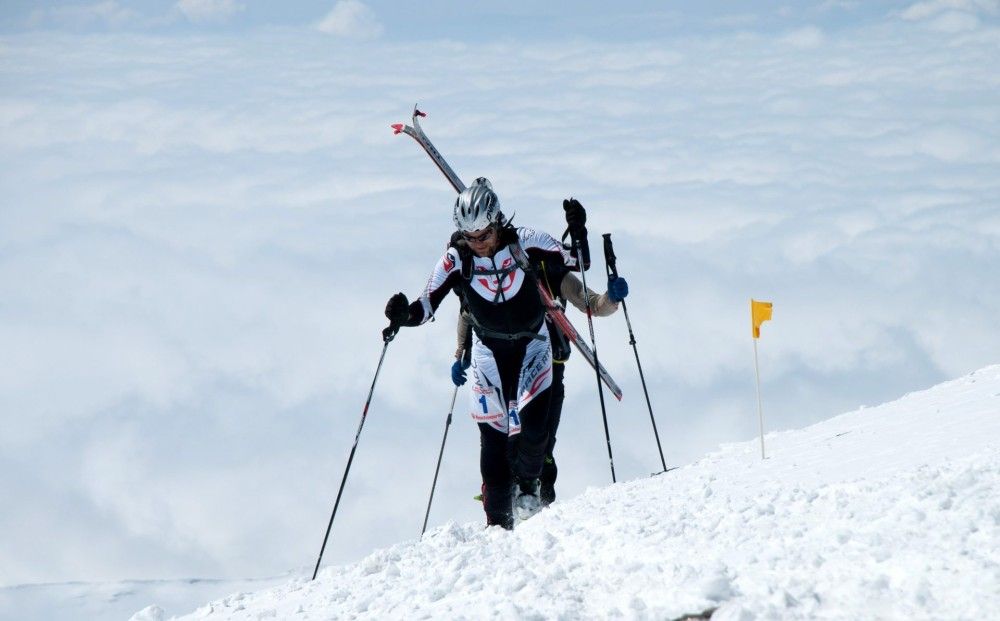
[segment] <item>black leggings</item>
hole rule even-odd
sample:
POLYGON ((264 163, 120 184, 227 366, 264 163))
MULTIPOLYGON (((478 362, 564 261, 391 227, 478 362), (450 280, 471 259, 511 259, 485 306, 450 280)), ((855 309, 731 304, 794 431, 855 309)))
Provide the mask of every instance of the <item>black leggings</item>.
POLYGON ((522 431, 516 436, 510 437, 485 423, 479 423, 481 449, 480 456, 480 468, 483 482, 482 486, 483 504, 488 524, 502 525, 509 529, 511 522, 511 494, 514 474, 525 479, 537 478, 541 475, 545 444, 544 439, 540 445, 543 449, 538 459, 533 460, 537 465, 533 471, 520 470, 515 472, 515 464, 523 465, 529 462, 522 458, 526 429, 530 431, 537 426, 544 436, 546 431, 544 421, 537 416, 530 417, 521 415, 522 431))
POLYGON ((564 381, 565 363, 553 363, 553 380, 550 390, 550 401, 547 426, 548 430, 548 437, 545 454, 545 459, 541 476, 542 482, 550 487, 555 483, 558 475, 558 470, 553 453, 557 437, 557 433, 561 418, 561 413, 565 392, 564 381))
POLYGON ((564 383, 565 363, 553 363, 553 380, 550 390, 551 392, 548 419, 548 436, 546 456, 552 456, 556 440, 556 435, 559 425, 561 417, 561 411, 564 399, 565 391, 564 383))
MULTIPOLYGON (((538 478, 541 474, 549 439, 548 419, 551 389, 547 387, 520 411, 521 432, 511 438, 487 424, 479 423, 481 444, 480 465, 483 482, 483 502, 488 524, 499 524, 509 527, 511 512, 511 488, 513 475, 523 479, 538 478)), ((489 344, 497 364, 506 401, 516 401, 518 382, 525 352, 524 345, 515 343, 489 344)))

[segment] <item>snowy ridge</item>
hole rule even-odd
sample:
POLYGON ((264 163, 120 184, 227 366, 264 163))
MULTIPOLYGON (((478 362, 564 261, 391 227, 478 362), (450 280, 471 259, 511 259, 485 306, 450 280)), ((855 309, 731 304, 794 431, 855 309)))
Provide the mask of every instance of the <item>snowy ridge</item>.
MULTIPOLYGON (((473 524, 448 524, 429 532, 422 541, 409 541, 376 552, 357 564, 325 568, 315 582, 302 577, 270 590, 234 595, 201 608, 184 619, 477 618, 605 618, 672 619, 716 608, 713 619, 789 618, 988 618, 1000 607, 1000 451, 1000 368, 1000 364, 877 407, 859 409, 801 430, 767 435, 768 460, 761 462, 758 441, 727 445, 696 463, 660 476, 589 490, 577 498, 562 500, 510 533, 473 524)), ((162 615, 153 607, 136 614, 134 619, 155 619, 162 615)))

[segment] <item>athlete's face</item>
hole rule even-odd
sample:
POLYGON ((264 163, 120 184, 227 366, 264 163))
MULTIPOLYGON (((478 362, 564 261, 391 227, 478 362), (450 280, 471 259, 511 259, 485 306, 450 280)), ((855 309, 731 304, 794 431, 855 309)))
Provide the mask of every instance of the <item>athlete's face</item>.
POLYGON ((464 238, 475 255, 482 257, 492 256, 495 252, 496 248, 497 236, 496 227, 492 226, 476 231, 463 233, 464 238))

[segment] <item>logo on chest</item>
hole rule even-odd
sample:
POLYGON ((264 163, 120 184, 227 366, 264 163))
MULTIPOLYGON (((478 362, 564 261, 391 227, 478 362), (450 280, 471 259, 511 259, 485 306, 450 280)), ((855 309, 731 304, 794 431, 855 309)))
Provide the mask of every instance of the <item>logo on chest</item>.
POLYGON ((480 265, 475 266, 472 282, 472 288, 483 297, 491 301, 504 301, 517 294, 524 280, 524 273, 515 267, 513 259, 508 257, 502 261, 498 268, 504 273, 496 274, 486 274, 481 272, 492 271, 488 267, 480 265))

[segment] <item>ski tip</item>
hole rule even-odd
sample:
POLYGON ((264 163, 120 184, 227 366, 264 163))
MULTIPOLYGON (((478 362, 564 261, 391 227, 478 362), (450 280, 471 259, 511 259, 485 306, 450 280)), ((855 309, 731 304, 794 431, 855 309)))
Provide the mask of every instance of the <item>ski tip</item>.
POLYGON ((394 131, 394 135, 398 135, 398 134, 403 132, 403 129, 404 125, 400 123, 396 124, 392 124, 391 127, 394 131))

